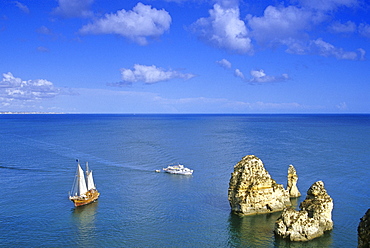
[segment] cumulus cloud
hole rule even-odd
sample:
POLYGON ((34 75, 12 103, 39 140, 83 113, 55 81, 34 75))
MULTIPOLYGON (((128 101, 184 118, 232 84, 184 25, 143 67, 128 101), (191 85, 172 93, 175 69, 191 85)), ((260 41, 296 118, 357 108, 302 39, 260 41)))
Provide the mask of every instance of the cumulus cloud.
POLYGON ((249 81, 252 83, 266 83, 279 82, 284 81, 289 79, 289 78, 288 74, 283 74, 280 76, 270 76, 265 73, 264 70, 260 69, 262 70, 251 70, 250 73, 252 77, 249 81))
MULTIPOLYGON (((339 48, 323 40, 322 38, 310 39, 309 31, 316 26, 323 23, 326 19, 329 10, 334 10, 339 6, 348 6, 354 3, 350 0, 329 0, 326 7, 321 7, 315 10, 300 7, 290 6, 286 7, 282 6, 277 7, 269 6, 265 9, 263 17, 254 17, 248 16, 248 23, 252 30, 252 36, 256 41, 265 46, 269 46, 273 47, 279 45, 283 45, 287 47, 286 51, 290 53, 302 55, 307 54, 315 54, 327 57, 334 57, 338 59, 355 60, 362 60, 364 55, 364 50, 360 48, 355 51, 346 51, 342 48, 339 48)), ((344 24, 337 22, 333 24, 329 28, 333 32, 354 32, 356 29, 356 25, 350 21, 344 24)))
POLYGON ((250 79, 246 78, 242 71, 238 70, 240 69, 235 69, 234 74, 237 77, 242 79, 242 80, 252 84, 257 83, 272 83, 285 81, 289 79, 289 78, 288 74, 285 74, 285 73, 279 76, 270 76, 265 73, 264 70, 260 69, 261 70, 251 70, 250 73, 251 77, 250 79))
MULTIPOLYGON (((315 54, 328 57, 334 57, 338 59, 357 60, 363 59, 364 50, 360 48, 355 51, 346 51, 342 48, 330 44, 319 37, 310 37, 314 34, 312 31, 323 26, 330 21, 333 16, 333 12, 337 11, 342 7, 352 7, 358 5, 357 0, 294 0, 295 5, 288 6, 281 4, 277 6, 268 5, 261 16, 253 16, 249 14, 244 18, 240 18, 239 1, 235 0, 219 0, 209 11, 209 17, 201 18, 192 24, 191 28, 202 40, 218 48, 227 50, 243 54, 253 54, 257 44, 264 48, 275 48, 279 46, 286 46, 286 52, 303 55, 304 54, 315 54)), ((335 22, 327 28, 333 33, 346 33, 355 32, 357 28, 355 23, 349 21, 345 23, 335 22)), ((370 37, 370 26, 366 24, 361 24, 358 28, 358 32, 363 36, 370 37)))
POLYGON ((215 62, 220 65, 222 67, 226 69, 231 69, 232 65, 231 64, 228 60, 224 59, 220 60, 215 62))
POLYGON ((185 74, 178 71, 169 70, 165 70, 161 68, 159 68, 154 65, 149 66, 143 65, 135 64, 133 69, 129 69, 123 68, 121 70, 121 74, 123 82, 119 85, 129 84, 137 82, 143 82, 147 84, 151 84, 163 81, 169 81, 167 80, 178 78, 187 80, 194 77, 194 74, 185 74))
MULTIPOLYGON (((288 74, 285 73, 279 76, 270 76, 265 74, 264 70, 251 70, 250 72, 250 76, 251 74, 252 78, 248 79, 240 69, 237 68, 233 70, 234 74, 234 76, 241 79, 246 82, 251 83, 267 83, 280 82, 288 80, 289 78, 288 74)), ((223 67, 227 69, 232 69, 231 61, 230 63, 227 59, 223 59, 215 62, 222 67, 223 67)))
POLYGON ((285 7, 280 7, 268 6, 265 10, 263 16, 259 17, 254 17, 248 16, 248 25, 253 29, 252 34, 254 39, 261 44, 265 44, 284 43, 285 40, 290 39, 300 39, 306 36, 304 32, 309 26, 313 25, 313 21, 312 14, 309 12, 293 6, 285 7))
POLYGON ((104 17, 84 26, 80 30, 80 34, 117 34, 127 38, 141 45, 146 45, 148 42, 147 37, 153 38, 158 37, 168 30, 172 21, 171 17, 167 11, 154 9, 150 5, 146 5, 139 3, 132 9, 134 10, 127 11, 123 9, 117 12, 118 13, 106 14, 104 17))
POLYGON ((9 102, 15 100, 37 100, 45 98, 51 98, 59 95, 61 91, 53 85, 50 81, 43 79, 30 80, 26 81, 19 78, 14 77, 12 73, 8 72, 3 74, 3 78, 0 82, 0 98, 1 102, 9 102))
POLYGON ((239 53, 244 54, 248 53, 253 54, 253 48, 247 27, 244 22, 240 18, 240 12, 238 7, 233 4, 223 5, 219 4, 215 4, 209 12, 210 16, 206 18, 201 18, 192 24, 191 28, 201 39, 210 44, 217 47, 239 53))
POLYGON ((19 2, 20 1, 16 1, 14 2, 17 7, 22 11, 25 13, 29 14, 30 12, 29 8, 25 5, 19 2))
POLYGON ((94 13, 90 10, 91 6, 94 1, 95 0, 58 0, 58 7, 57 7, 53 10, 53 14, 58 15, 64 18, 72 18, 81 17, 85 18, 92 17, 94 13))
POLYGON ((234 74, 235 76, 240 78, 244 80, 245 78, 244 74, 238 69, 235 69, 234 74))

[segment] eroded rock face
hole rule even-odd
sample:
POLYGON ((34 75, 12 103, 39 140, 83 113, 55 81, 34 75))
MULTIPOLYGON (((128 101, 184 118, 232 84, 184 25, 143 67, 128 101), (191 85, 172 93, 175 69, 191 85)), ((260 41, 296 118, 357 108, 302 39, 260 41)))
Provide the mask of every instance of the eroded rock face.
POLYGON ((296 171, 293 165, 290 165, 288 169, 288 176, 287 185, 287 189, 291 198, 296 198, 300 196, 301 196, 301 194, 298 189, 296 183, 297 185, 298 177, 296 171))
POLYGON ((300 212, 290 208, 284 210, 281 217, 277 220, 274 232, 281 237, 290 239, 292 241, 307 241, 323 235, 325 231, 333 229, 332 213, 333 205, 333 200, 327 193, 324 187, 324 183, 322 181, 318 181, 311 186, 307 192, 307 197, 300 205, 300 212))
POLYGON ((269 213, 283 210, 287 206, 291 205, 288 191, 283 188, 283 185, 277 184, 275 180, 273 180, 265 168, 261 160, 257 157, 253 155, 249 155, 242 158, 234 167, 234 171, 231 175, 228 192, 228 198, 232 211, 239 214, 247 215, 269 213))
POLYGON ((361 219, 358 228, 358 248, 369 248, 370 246, 370 209, 368 209, 364 216, 361 219))

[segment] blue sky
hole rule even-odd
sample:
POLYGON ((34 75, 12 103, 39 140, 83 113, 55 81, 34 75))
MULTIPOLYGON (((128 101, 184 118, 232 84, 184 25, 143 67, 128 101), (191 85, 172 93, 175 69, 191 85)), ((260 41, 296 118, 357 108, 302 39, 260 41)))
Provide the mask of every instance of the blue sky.
POLYGON ((185 0, 112 1, 94 0, 30 0, 8 1, 0 1, 0 111, 23 111, 81 113, 370 113, 370 64, 367 57, 370 50, 370 6, 366 0, 293 0, 289 1, 185 0))

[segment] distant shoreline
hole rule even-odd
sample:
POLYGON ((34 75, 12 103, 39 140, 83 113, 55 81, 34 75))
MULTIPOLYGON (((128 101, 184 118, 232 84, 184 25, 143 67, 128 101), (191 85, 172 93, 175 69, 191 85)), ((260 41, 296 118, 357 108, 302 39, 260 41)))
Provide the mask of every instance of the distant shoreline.
POLYGON ((51 115, 135 115, 139 116, 148 115, 220 115, 224 116, 227 115, 236 116, 240 115, 241 116, 246 115, 257 116, 261 115, 262 116, 271 115, 276 116, 280 115, 281 116, 297 116, 295 115, 310 116, 316 115, 323 116, 338 116, 342 115, 346 116, 355 115, 370 115, 370 113, 82 113, 48 112, 26 111, 0 111, 0 115, 12 115, 12 114, 16 115, 20 114, 25 115, 30 114, 46 115, 50 114, 51 115))
POLYGON ((4 111, 0 111, 0 114, 64 114, 66 113, 52 112, 20 112, 4 111))

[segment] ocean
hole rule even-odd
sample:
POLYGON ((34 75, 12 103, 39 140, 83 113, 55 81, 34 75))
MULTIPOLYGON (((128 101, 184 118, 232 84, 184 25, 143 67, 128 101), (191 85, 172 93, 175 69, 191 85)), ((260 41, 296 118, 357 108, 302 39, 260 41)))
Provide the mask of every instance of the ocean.
POLYGON ((277 115, 196 115, 186 114, 166 115, 62 114, 0 115, 0 247, 357 247, 357 227, 361 218, 370 206, 369 188, 370 144, 370 115, 277 115), (227 195, 229 181, 234 165, 247 155, 255 155, 260 158, 273 179, 286 187, 288 166, 293 163, 299 178, 297 186, 303 195, 293 202, 297 206, 305 199, 307 190, 314 182, 322 180, 328 193, 334 200, 333 219, 335 228, 318 239, 302 243, 289 242, 275 237, 273 232, 274 224, 280 213, 242 217, 231 213, 227 195), (82 166, 87 161, 94 174, 95 183, 101 195, 98 201, 84 207, 74 208, 72 202, 68 200, 77 166, 76 159, 80 159, 82 166), (195 171, 191 177, 154 172, 173 163, 180 163, 195 171))

